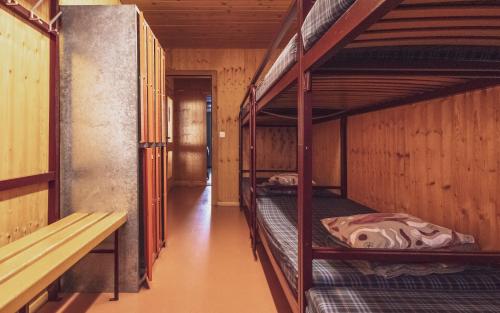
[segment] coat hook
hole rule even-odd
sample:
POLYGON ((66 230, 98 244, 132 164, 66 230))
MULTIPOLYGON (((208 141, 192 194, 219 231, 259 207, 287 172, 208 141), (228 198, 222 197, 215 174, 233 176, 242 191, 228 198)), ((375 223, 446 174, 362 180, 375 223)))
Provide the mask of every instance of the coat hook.
POLYGON ((58 31, 58 29, 53 27, 54 23, 55 25, 56 23, 61 16, 62 15, 62 11, 60 11, 50 20, 49 25, 49 31, 52 32, 57 33, 58 31))
POLYGON ((35 4, 30 11, 30 20, 32 20, 36 21, 40 20, 40 16, 39 18, 35 13, 35 10, 42 4, 44 0, 38 0, 35 4))

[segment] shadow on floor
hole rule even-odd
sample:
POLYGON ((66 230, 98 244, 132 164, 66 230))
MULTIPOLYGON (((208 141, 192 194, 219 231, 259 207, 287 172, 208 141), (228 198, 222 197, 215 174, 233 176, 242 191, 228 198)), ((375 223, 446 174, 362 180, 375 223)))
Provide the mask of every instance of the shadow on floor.
POLYGON ((51 312, 51 310, 58 309, 58 313, 84 313, 88 311, 90 307, 92 307, 100 295, 101 296, 103 294, 95 293, 84 293, 86 294, 78 293, 74 294, 61 294, 62 300, 55 302, 50 302, 46 305, 39 311, 40 313, 47 312, 51 312))

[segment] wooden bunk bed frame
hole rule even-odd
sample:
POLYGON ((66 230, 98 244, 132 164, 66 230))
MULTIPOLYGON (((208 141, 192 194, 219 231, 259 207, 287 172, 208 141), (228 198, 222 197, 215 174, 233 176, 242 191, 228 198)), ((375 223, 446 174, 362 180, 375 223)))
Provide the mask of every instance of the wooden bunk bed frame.
MULTIPOLYGON (((380 63, 365 61, 335 63, 333 58, 346 48, 364 48, 402 46, 486 46, 500 48, 500 24, 498 20, 500 5, 494 1, 400 0, 357 0, 306 52, 302 39, 301 29, 305 18, 313 6, 313 0, 294 0, 283 19, 282 26, 277 32, 252 80, 241 105, 240 120, 240 204, 246 206, 242 195, 241 180, 245 171, 250 173, 251 202, 247 204, 254 254, 259 236, 293 311, 305 313, 306 303, 305 292, 312 287, 312 259, 363 260, 380 261, 389 259, 396 262, 427 262, 431 259, 436 262, 500 263, 500 252, 463 252, 328 248, 312 246, 312 124, 336 119, 340 120, 341 181, 340 196, 347 199, 347 128, 348 116, 434 99, 466 91, 500 85, 500 62, 477 62, 473 61, 445 62, 433 62, 425 59, 414 62, 393 61, 380 63), (280 114, 267 114, 268 120, 259 124, 258 114, 269 113, 267 108, 277 103, 289 103, 296 102, 296 108, 283 115, 296 114, 298 138, 297 161, 299 183, 297 187, 298 233, 298 277, 297 294, 292 290, 271 251, 265 233, 256 218, 256 177, 258 172, 269 171, 257 169, 256 128, 266 124, 270 117, 276 117, 280 114), (297 24, 297 61, 276 80, 259 99, 256 95, 257 82, 270 60, 272 53, 290 31, 290 26, 297 24), (313 89, 318 84, 325 92, 314 98, 315 102, 326 102, 336 93, 343 92, 344 102, 357 104, 330 111, 322 116, 314 116, 313 89), (243 127, 248 127, 250 142, 250 170, 243 170, 243 127), (383 79, 374 92, 366 93, 359 92, 378 79, 383 79), (337 84, 340 79, 348 79, 349 84, 337 84), (474 11, 472 17, 466 13, 474 11), (419 79, 421 84, 414 83, 419 79)), ((277 122, 271 126, 291 126, 277 122)), ((281 112, 286 111, 281 105, 281 112)))

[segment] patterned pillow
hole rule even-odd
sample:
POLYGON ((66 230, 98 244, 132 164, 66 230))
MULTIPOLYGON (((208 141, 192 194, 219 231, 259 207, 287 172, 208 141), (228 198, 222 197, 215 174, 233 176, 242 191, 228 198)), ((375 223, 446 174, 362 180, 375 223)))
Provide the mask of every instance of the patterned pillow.
MULTIPOLYGON (((293 186, 297 186, 298 184, 298 174, 296 173, 285 173, 281 174, 274 175, 268 179, 270 184, 278 185, 293 186)), ((312 184, 315 185, 315 181, 312 181, 312 184)))
POLYGON ((322 219, 322 223, 331 234, 335 237, 353 248, 407 249, 449 249, 460 250, 460 247, 465 247, 475 243, 474 237, 456 232, 447 228, 430 223, 408 214, 400 213, 372 213, 322 219))
POLYGON ((273 175, 273 176, 269 178, 269 183, 274 184, 292 186, 294 186, 298 184, 298 174, 294 173, 286 173, 288 174, 283 174, 273 175))

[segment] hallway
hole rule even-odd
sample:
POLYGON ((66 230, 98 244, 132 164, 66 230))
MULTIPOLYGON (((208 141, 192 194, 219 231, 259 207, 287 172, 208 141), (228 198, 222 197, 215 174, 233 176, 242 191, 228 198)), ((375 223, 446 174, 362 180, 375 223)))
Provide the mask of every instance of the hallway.
POLYGON ((278 288, 271 288, 276 295, 274 300, 264 272, 268 272, 271 279, 271 286, 276 284, 273 273, 254 260, 251 252, 248 229, 244 215, 237 207, 217 207, 211 210, 210 195, 210 187, 176 187, 169 198, 169 227, 168 248, 164 250, 155 264, 153 280, 150 290, 143 289, 139 294, 121 294, 120 302, 108 302, 109 295, 79 294, 65 296, 60 303, 49 303, 42 308, 41 313, 120 312, 210 313, 240 312, 258 313, 277 312, 277 306, 280 312, 288 312, 286 301, 278 288))

